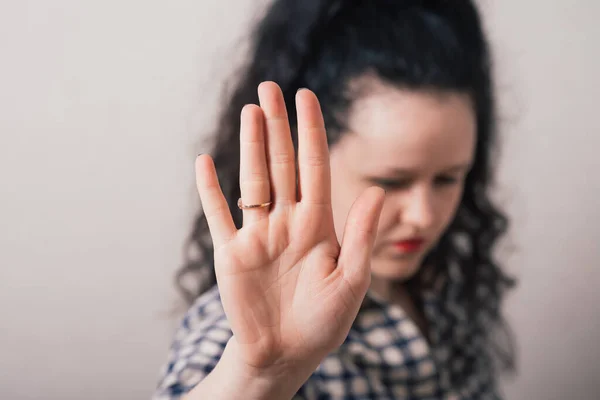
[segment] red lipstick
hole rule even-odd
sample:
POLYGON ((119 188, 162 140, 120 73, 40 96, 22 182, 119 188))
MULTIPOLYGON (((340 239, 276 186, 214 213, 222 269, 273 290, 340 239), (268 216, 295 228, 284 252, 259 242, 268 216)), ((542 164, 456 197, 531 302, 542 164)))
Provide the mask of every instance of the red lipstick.
POLYGON ((401 252, 411 253, 419 251, 423 247, 425 240, 421 238, 415 238, 396 242, 394 243, 394 247, 398 250, 403 251, 401 252))

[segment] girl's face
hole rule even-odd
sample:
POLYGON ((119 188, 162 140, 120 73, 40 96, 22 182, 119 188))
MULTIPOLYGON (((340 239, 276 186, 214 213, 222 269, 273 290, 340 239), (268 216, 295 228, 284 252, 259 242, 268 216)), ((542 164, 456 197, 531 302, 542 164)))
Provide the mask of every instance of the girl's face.
POLYGON ((346 217, 354 200, 369 186, 377 185, 386 189, 386 198, 380 220, 371 263, 373 278, 388 280, 406 280, 418 271, 424 257, 435 244, 451 222, 459 205, 466 175, 473 161, 476 142, 476 120, 471 100, 466 94, 403 90, 373 81, 365 95, 356 100, 350 110, 348 124, 349 130, 331 150, 332 190, 332 203, 336 233, 341 242, 346 217))

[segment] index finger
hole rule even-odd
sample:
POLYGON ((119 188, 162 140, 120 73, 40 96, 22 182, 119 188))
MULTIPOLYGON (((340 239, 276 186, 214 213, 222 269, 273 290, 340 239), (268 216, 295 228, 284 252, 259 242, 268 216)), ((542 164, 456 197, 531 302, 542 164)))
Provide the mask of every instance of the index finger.
POLYGON ((329 153, 323 117, 319 102, 315 94, 307 89, 301 89, 296 96, 296 100, 298 132, 298 163, 299 169, 298 174, 300 202, 308 204, 331 205, 331 183, 329 153))
POLYGON ((201 200, 203 211, 207 220, 215 249, 231 239, 235 235, 237 231, 226 200, 220 187, 214 163, 211 157, 207 155, 201 155, 196 158, 195 167, 197 189, 201 200))

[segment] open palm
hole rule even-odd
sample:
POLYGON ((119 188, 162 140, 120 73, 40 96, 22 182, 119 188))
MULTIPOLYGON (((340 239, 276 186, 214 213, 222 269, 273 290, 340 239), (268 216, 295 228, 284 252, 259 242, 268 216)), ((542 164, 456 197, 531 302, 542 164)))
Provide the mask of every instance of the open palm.
POLYGON ((370 282, 370 255, 384 195, 380 188, 370 188, 357 199, 349 214, 341 246, 338 242, 334 229, 331 205, 331 189, 328 148, 322 114, 316 96, 307 89, 299 91, 296 97, 298 121, 298 172, 283 95, 275 82, 264 82, 259 87, 260 106, 249 105, 242 109, 240 142, 241 150, 240 183, 243 205, 273 204, 244 210, 243 228, 236 229, 218 182, 213 162, 208 155, 199 156, 196 163, 197 186, 210 229, 215 251, 215 269, 221 298, 240 355, 245 363, 256 368, 267 368, 274 365, 313 361, 318 363, 325 355, 343 342, 358 311, 370 282))

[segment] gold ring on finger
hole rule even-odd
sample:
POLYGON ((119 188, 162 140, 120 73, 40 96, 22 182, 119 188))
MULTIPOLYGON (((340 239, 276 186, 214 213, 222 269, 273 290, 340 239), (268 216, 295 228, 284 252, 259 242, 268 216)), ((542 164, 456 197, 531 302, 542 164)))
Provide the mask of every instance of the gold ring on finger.
POLYGON ((264 208, 269 206, 273 203, 272 202, 268 202, 256 204, 247 205, 243 203, 241 198, 239 198, 237 203, 238 207, 239 208, 243 210, 247 209, 251 209, 264 208))

